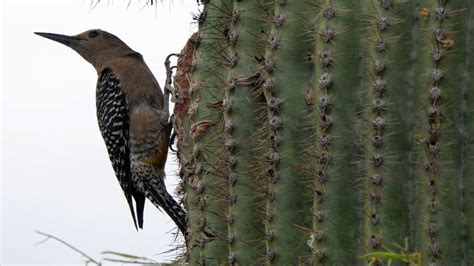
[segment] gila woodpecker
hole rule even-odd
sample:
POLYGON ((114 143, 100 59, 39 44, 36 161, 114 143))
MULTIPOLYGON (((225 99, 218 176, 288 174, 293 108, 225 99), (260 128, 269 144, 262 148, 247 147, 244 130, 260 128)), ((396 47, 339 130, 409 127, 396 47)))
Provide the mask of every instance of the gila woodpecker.
POLYGON ((130 48, 116 36, 105 31, 95 29, 73 36, 35 32, 36 34, 68 46, 77 52, 96 69, 98 76, 96 91, 96 97, 97 117, 100 131, 104 140, 112 165, 130 208, 135 227, 143 228, 143 213, 146 196, 158 209, 162 208, 176 224, 182 233, 186 234, 185 212, 166 190, 164 182, 164 171, 171 128, 169 124, 168 97, 167 91, 165 98, 157 81, 145 63, 141 55, 130 48), (132 197, 135 202, 136 214, 133 206, 132 197))

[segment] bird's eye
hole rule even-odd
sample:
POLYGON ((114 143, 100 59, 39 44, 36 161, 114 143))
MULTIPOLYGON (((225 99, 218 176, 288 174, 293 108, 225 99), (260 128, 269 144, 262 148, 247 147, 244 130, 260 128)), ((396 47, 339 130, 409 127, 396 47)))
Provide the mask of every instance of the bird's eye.
POLYGON ((94 38, 98 36, 99 34, 99 32, 94 30, 94 31, 89 32, 88 36, 90 37, 88 38, 94 38))

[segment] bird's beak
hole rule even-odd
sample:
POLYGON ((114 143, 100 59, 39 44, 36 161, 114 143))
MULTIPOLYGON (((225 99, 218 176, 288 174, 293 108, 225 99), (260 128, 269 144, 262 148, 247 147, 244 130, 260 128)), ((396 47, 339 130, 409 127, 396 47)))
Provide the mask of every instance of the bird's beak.
POLYGON ((63 44, 70 47, 78 44, 82 40, 79 38, 74 36, 70 36, 58 34, 51 33, 35 32, 33 33, 35 34, 44 37, 63 44))

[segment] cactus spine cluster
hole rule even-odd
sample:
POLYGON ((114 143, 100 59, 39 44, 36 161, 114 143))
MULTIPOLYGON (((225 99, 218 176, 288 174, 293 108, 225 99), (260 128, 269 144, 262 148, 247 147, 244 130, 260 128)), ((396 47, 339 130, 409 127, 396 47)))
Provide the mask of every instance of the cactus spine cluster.
POLYGON ((181 98, 175 109, 175 129, 178 134, 178 152, 189 226, 187 260, 192 264, 262 264, 277 265, 300 264, 331 265, 388 264, 387 254, 406 253, 405 262, 438 265, 465 265, 474 263, 474 106, 473 62, 474 2, 457 0, 257 0, 209 0, 196 20, 200 28, 182 52, 175 85, 181 98))

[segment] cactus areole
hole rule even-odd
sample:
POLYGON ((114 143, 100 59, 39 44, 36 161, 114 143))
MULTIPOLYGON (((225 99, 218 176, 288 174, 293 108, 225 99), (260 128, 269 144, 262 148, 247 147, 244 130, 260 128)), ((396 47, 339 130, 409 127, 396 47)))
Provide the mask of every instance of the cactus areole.
POLYGON ((209 0, 195 19, 200 30, 190 38, 179 59, 175 85, 178 101, 175 107, 174 126, 177 136, 183 201, 188 213, 188 230, 186 260, 191 264, 221 265, 225 264, 318 265, 472 265, 474 261, 474 99, 474 2, 457 0, 241 0, 209 0))

